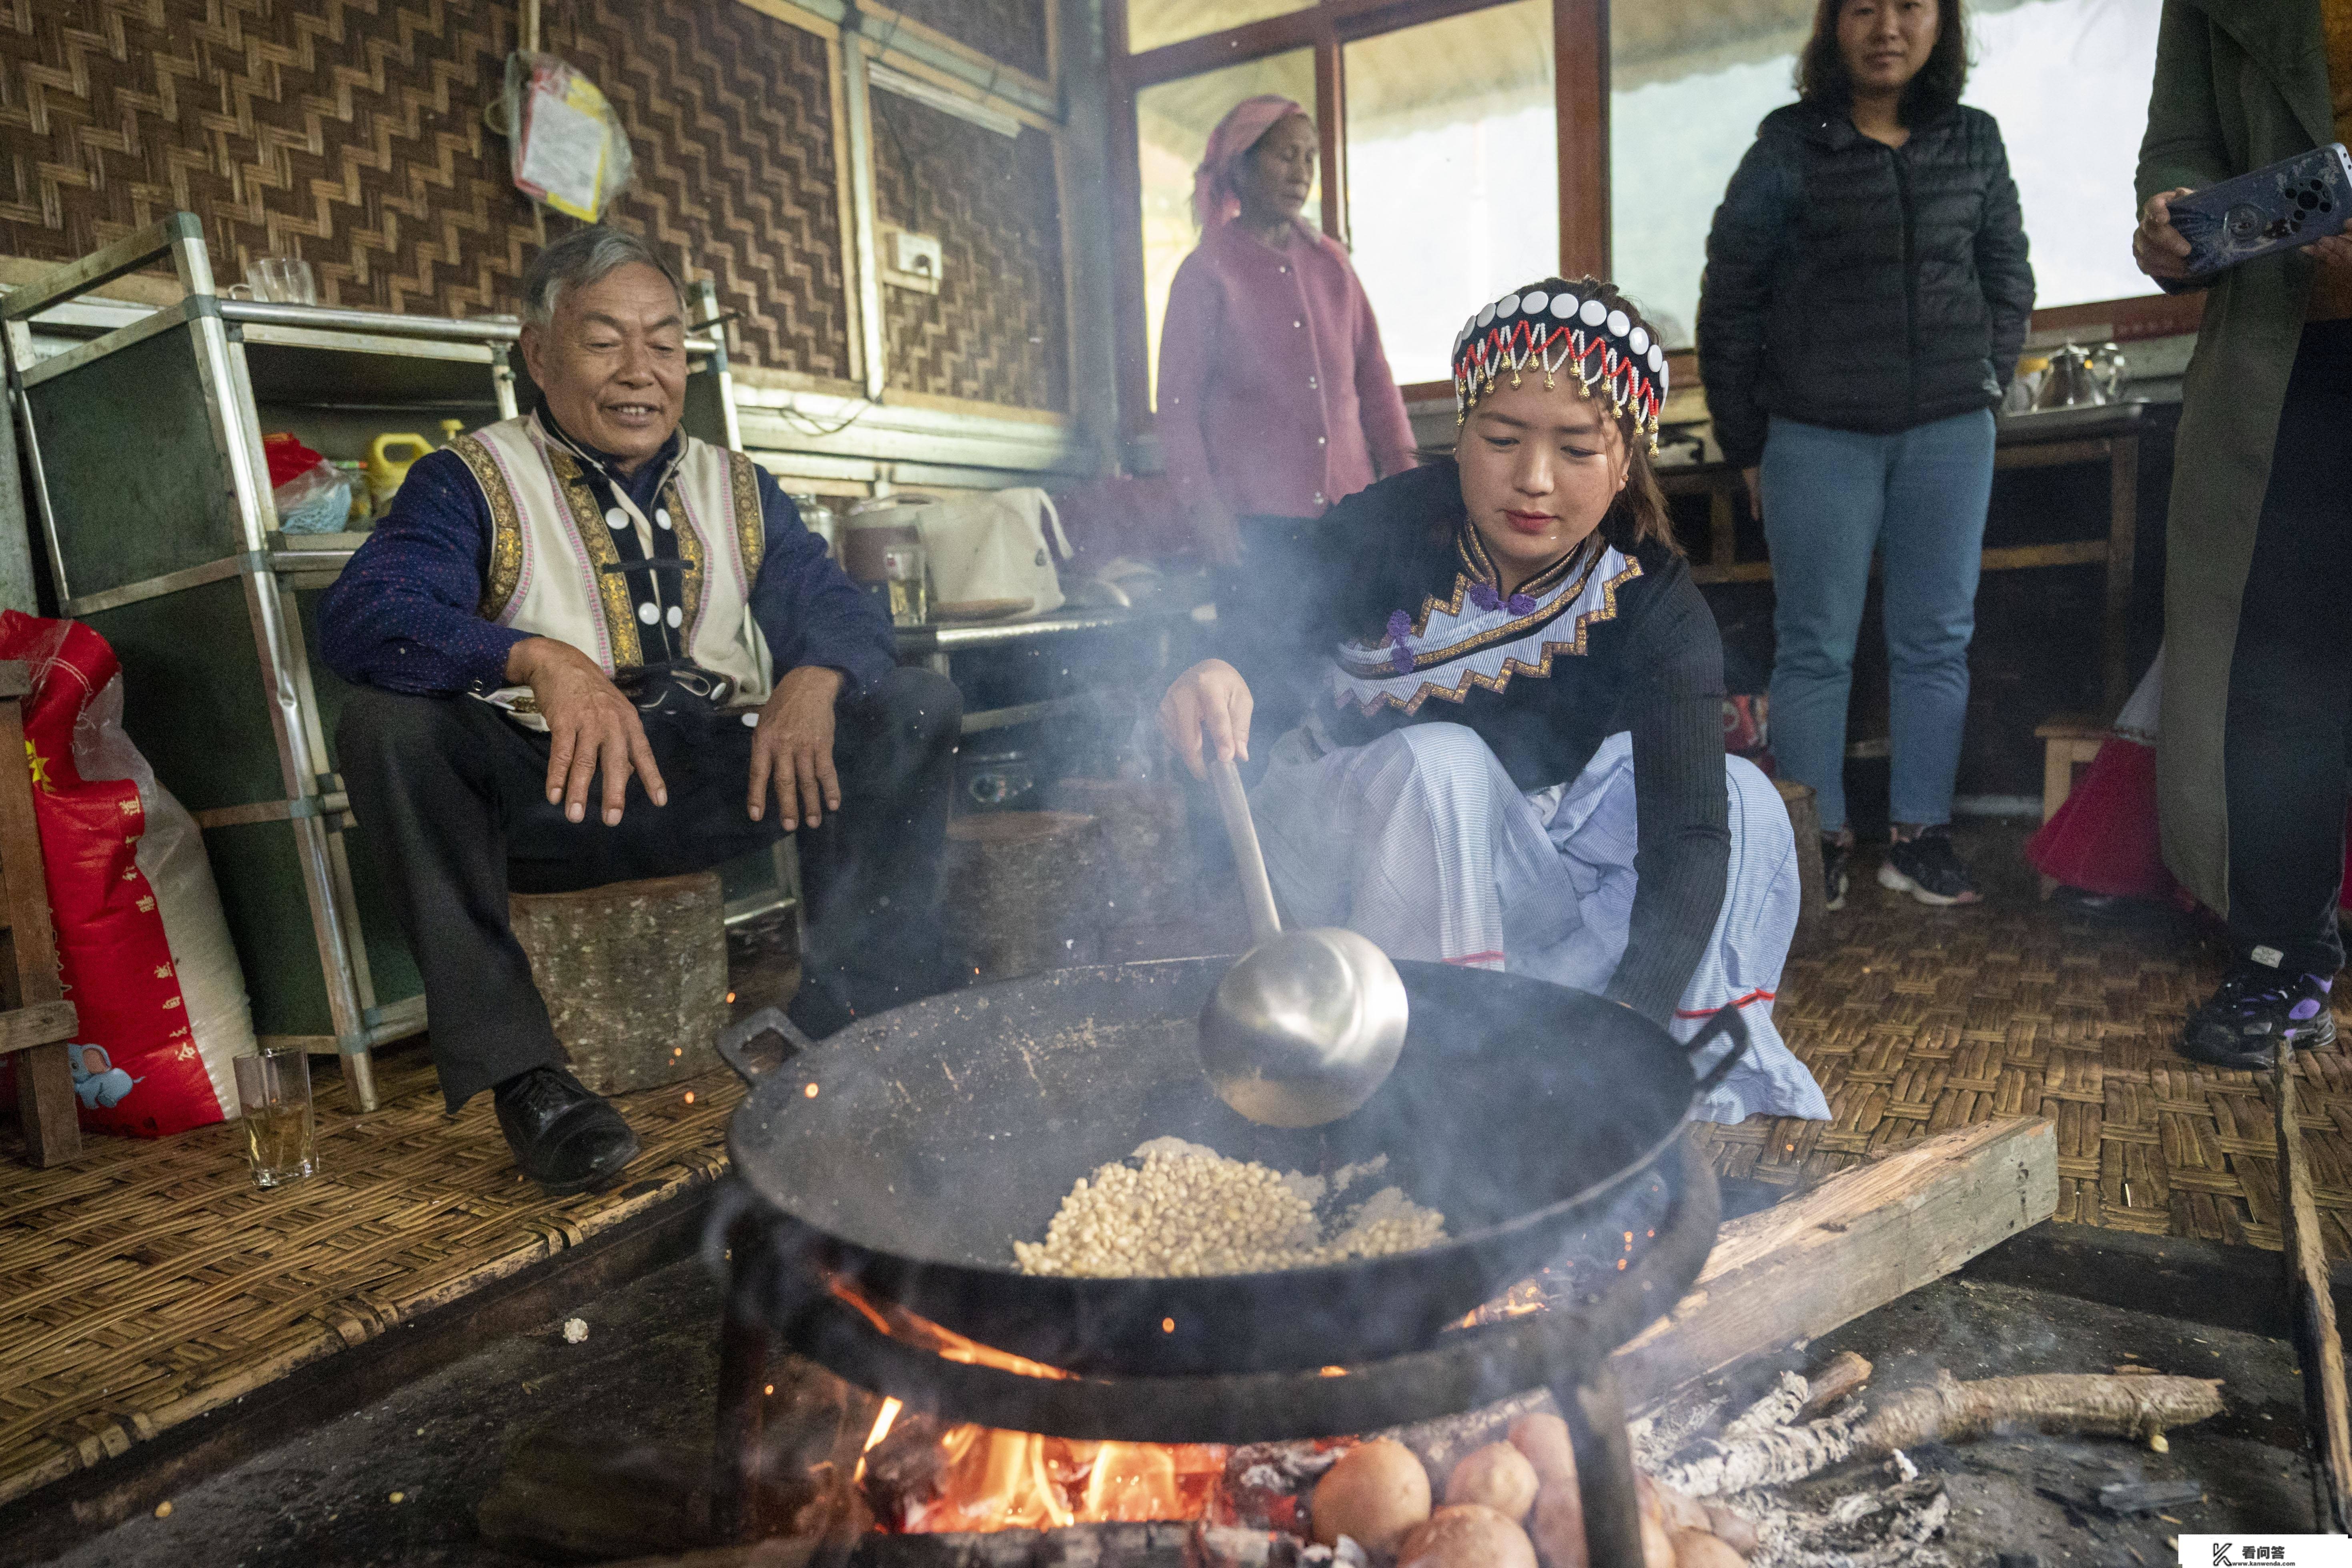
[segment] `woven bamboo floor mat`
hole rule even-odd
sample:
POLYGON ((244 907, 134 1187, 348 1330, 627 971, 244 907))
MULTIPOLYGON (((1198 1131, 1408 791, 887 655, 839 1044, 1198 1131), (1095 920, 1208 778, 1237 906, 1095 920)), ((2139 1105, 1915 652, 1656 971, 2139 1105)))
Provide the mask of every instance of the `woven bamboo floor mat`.
POLYGON ((425 1053, 410 1048, 377 1057, 381 1110, 360 1117, 331 1071, 319 1080, 319 1175, 268 1193, 252 1186, 240 1131, 233 1122, 157 1142, 91 1138, 80 1161, 48 1172, 0 1163, 0 1504, 81 1469, 286 1374, 537 1263, 724 1172, 723 1123, 743 1091, 729 1072, 618 1099, 644 1147, 621 1185, 603 1194, 550 1199, 516 1172, 486 1095, 448 1119, 425 1053))
MULTIPOLYGON (((2015 830, 1980 829, 1961 839, 1989 898, 1975 908, 1934 910, 1875 885, 1876 855, 1857 854, 1851 896, 1819 952, 1789 963, 1773 1017, 1786 1040, 1821 1081, 1833 1115, 1828 1123, 1760 1118, 1706 1133, 1720 1173, 1787 1185, 1807 1184, 1896 1142, 1988 1119, 2040 1115, 2057 1124, 2060 1221, 2277 1249, 2281 1243, 2273 1110, 2265 1074, 2210 1068, 2173 1051, 2183 1020, 2218 984, 2223 953, 2187 923, 2095 921, 2039 900, 2015 830)), ((2352 1257, 2352 1058, 2336 1049, 2298 1058, 2300 1113, 2327 1252, 2336 1260, 2352 1257)), ((2338 992, 2338 1029, 2352 1028, 2338 992)))

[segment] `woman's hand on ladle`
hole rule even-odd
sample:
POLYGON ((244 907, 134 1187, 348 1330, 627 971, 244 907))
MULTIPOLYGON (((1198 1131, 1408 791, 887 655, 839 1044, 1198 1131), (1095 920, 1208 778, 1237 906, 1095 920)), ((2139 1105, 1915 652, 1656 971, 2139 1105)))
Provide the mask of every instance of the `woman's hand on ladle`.
POLYGON ((1247 743, 1254 700, 1246 684, 1234 666, 1212 658, 1183 672, 1169 688, 1157 711, 1162 734, 1197 779, 1206 780, 1209 760, 1247 759, 1247 743))

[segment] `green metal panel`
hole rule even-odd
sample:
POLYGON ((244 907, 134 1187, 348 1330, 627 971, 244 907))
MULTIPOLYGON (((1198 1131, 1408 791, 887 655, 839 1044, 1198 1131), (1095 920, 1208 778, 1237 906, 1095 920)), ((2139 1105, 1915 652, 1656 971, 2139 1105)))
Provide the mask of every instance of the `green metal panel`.
POLYGON ((293 824, 278 821, 212 828, 205 836, 209 858, 252 1002, 256 1032, 268 1035, 333 1036, 334 1030, 293 824))
POLYGON ((168 789, 194 812, 287 798, 270 707, 241 578, 231 578, 82 616, 111 644, 124 669, 126 729, 168 789))
POLYGON ((207 391, 189 325, 183 323, 26 389, 43 474, 53 503, 68 595, 76 598, 221 559, 243 550, 243 535, 209 415, 207 391))
MULTIPOLYGON (((375 1006, 381 1007, 422 994, 422 980, 397 923, 383 873, 383 865, 365 824, 358 824, 341 834, 351 874, 362 939, 369 965, 375 1006)), ((313 657, 310 671, 321 732, 326 738, 331 768, 340 773, 341 763, 334 738, 350 687, 313 657)), ((299 616, 305 647, 314 651, 321 645, 317 613, 322 594, 308 591, 292 596, 299 616)))

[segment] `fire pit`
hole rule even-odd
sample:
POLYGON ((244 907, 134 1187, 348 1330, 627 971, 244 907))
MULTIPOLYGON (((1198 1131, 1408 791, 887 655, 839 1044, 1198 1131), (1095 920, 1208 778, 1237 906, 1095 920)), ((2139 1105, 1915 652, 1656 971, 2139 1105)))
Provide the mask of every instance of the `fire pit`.
MULTIPOLYGON (((714 1226, 732 1261, 721 1370, 715 1531, 740 1539, 749 1527, 774 1352, 784 1348, 912 1411, 1021 1433, 1150 1444, 1242 1443, 1356 1433, 1463 1412, 1529 1389, 1550 1388, 1571 1428, 1592 1562, 1640 1563, 1633 1477, 1608 1353, 1668 1309, 1697 1276, 1716 1233, 1714 1177, 1678 1131, 1698 1082, 1664 1031, 1601 999, 1505 975, 1423 964, 1402 964, 1414 1027, 1396 1076, 1349 1121, 1303 1133, 1254 1128, 1215 1102, 1192 1063, 1188 1029, 1223 963, 1197 960, 1064 972, 919 1004, 864 1022, 763 1076, 730 1131, 738 1177, 714 1226), (1154 1137, 1171 1134, 1282 1168, 1324 1170, 1374 1152, 1393 1154, 1406 1192, 1448 1214, 1454 1238, 1424 1251, 1285 1273, 1173 1279, 1037 1279, 1011 1270, 1010 1241, 1039 1233, 1071 1178, 1154 1137), (1562 1285, 1543 1311, 1470 1314, 1548 1264, 1562 1285)), ((1740 1035, 1735 1014, 1714 1027, 1740 1035)))

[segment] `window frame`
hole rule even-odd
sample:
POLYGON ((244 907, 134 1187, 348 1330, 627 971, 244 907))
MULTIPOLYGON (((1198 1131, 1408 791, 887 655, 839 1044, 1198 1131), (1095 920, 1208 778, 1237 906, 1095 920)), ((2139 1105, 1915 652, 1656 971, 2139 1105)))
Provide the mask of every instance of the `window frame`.
MULTIPOLYGON (((1347 245, 1344 46, 1380 35, 1494 7, 1510 0, 1317 0, 1295 11, 1133 54, 1128 50, 1127 0, 1107 0, 1103 9, 1111 102, 1110 190, 1114 209, 1113 308, 1122 427, 1130 438, 1152 430, 1143 258, 1138 94, 1149 87, 1273 55, 1310 47, 1315 68, 1323 231, 1347 245)), ((1609 276, 1611 261, 1609 0, 1552 0, 1559 181, 1559 268, 1563 276, 1609 276)), ((2201 317, 2201 295, 2153 292, 2034 310, 2034 332, 2098 325, 2121 342, 2194 331, 2201 317)), ((1687 348, 1670 354, 1671 374, 1678 387, 1700 384, 1696 355, 1687 348)), ((1407 403, 1452 397, 1449 382, 1403 384, 1407 403)))

